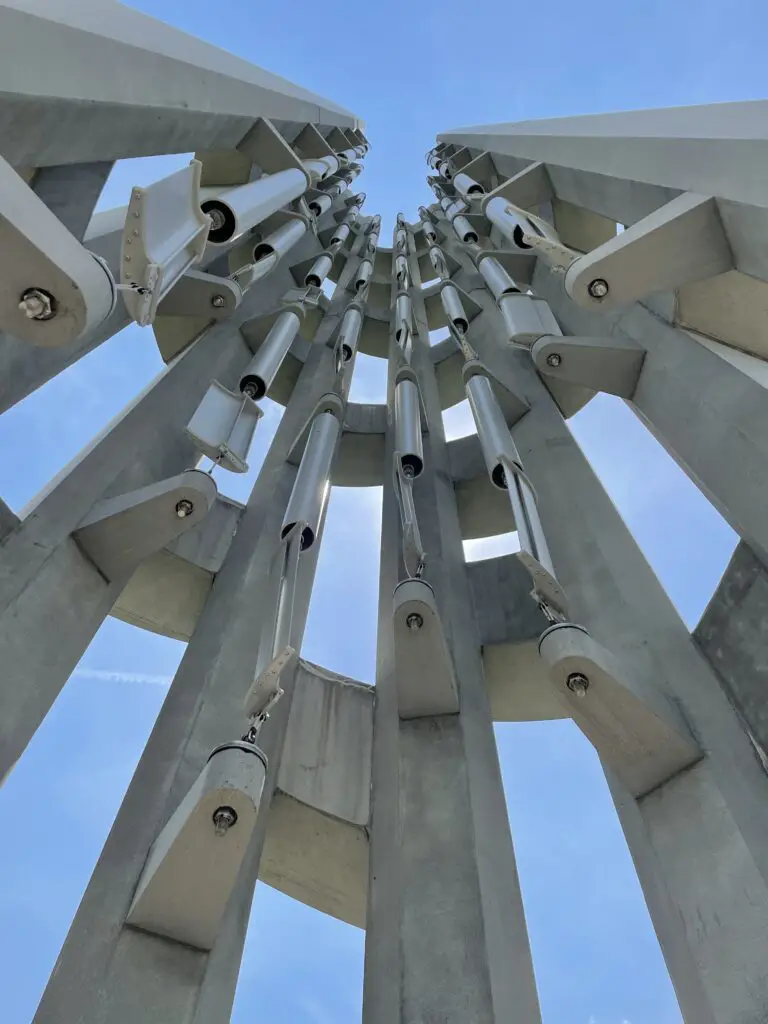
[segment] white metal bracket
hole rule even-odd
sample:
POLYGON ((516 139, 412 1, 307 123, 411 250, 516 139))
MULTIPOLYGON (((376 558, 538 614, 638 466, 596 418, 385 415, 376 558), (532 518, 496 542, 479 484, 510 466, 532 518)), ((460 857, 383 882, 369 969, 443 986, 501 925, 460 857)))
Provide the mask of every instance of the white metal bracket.
POLYGON ((560 623, 547 629, 539 640, 539 652, 547 667, 558 697, 581 730, 592 743, 600 756, 622 780, 633 796, 639 798, 685 768, 699 761, 703 755, 676 706, 659 691, 628 676, 622 665, 581 627, 570 623, 560 623))
POLYGON ((620 337, 601 338, 562 336, 542 336, 531 347, 531 356, 539 372, 547 376, 629 399, 633 396, 641 371, 646 352, 634 341, 620 337))

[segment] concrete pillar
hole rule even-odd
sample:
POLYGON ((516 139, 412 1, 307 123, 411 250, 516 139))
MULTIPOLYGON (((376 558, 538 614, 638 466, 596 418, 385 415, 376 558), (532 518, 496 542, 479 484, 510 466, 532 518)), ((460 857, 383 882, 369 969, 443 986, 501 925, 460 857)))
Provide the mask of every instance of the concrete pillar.
POLYGON ((618 311, 601 314, 581 309, 564 293, 562 278, 539 264, 534 277, 535 292, 548 300, 566 335, 613 336, 633 339, 647 351, 634 395, 628 404, 741 537, 760 553, 764 561, 768 556, 768 382, 763 361, 713 343, 707 346, 682 329, 676 328, 640 302, 618 311))
POLYGON ((681 709, 705 755, 703 759, 636 801, 607 770, 620 819, 687 1024, 743 1024, 764 1018, 768 985, 768 820, 763 812, 768 794, 768 780, 746 733, 711 668, 702 657, 664 591, 581 452, 526 353, 503 349, 498 321, 486 294, 479 290, 472 295, 488 311, 474 322, 470 340, 491 371, 529 403, 530 409, 512 431, 538 498, 538 506, 558 579, 571 600, 571 616, 648 685, 660 687, 681 709))
MULTIPOLYGON (((269 814, 262 813, 216 946, 209 954, 123 925, 151 844, 196 777, 215 745, 240 737, 247 726, 241 705, 258 669, 271 657, 271 632, 280 568, 272 563, 279 544, 282 518, 297 470, 286 457, 320 397, 337 383, 331 348, 319 342, 310 351, 239 526, 188 647, 77 914, 35 1018, 36 1024, 81 1020, 94 1024, 124 1024, 153 1020, 179 1024, 228 1024, 269 814)), ((262 732, 259 742, 270 760, 262 806, 265 812, 275 788, 292 699, 294 677, 282 681, 286 692, 262 732)), ((291 643, 300 649, 321 537, 301 560, 291 643)), ((319 330, 329 337, 333 318, 319 330)))
MULTIPOLYGON (((174 475, 194 465, 200 456, 183 430, 213 377, 232 387, 251 356, 237 326, 275 303, 282 290, 250 294, 231 321, 210 329, 148 387, 60 476, 24 515, 18 526, 6 537, 0 551, 0 660, 4 666, 0 687, 0 779, 17 760, 127 582, 127 578, 105 579, 70 536, 98 500, 127 492, 174 475)), ((284 285, 289 275, 285 269, 276 287, 284 285)))
MULTIPOLYGON (((395 675, 392 598, 395 585, 404 578, 400 549, 400 522, 393 488, 385 483, 384 496, 377 679, 372 778, 371 854, 363 1016, 364 1024, 388 1024, 439 1021, 443 1024, 535 1023, 541 1020, 490 712, 484 688, 479 637, 469 591, 428 336, 417 259, 411 256, 410 265, 416 331, 412 362, 419 376, 430 426, 424 439, 425 467, 413 490, 428 562, 425 578, 432 584, 455 663, 462 713, 403 721, 398 716, 395 675)), ((389 412, 385 468, 393 464, 393 422, 389 412)), ((390 337, 390 399, 396 365, 396 346, 390 337)))

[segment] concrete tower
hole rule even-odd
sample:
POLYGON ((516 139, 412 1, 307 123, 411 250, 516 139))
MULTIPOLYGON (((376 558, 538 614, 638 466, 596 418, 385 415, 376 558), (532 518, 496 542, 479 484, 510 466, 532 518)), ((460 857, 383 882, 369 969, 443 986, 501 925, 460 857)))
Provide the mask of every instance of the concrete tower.
POLYGON ((60 475, 21 520, 0 503, 0 752, 2 775, 16 763, 107 614, 189 643, 34 1019, 39 1024, 225 1024, 229 1019, 256 879, 366 931, 363 1024, 537 1024, 538 1001, 492 722, 572 717, 599 754, 687 1024, 754 1024, 768 1020, 768 717, 765 700, 768 527, 768 103, 758 102, 459 129, 442 135, 426 157, 435 203, 398 220, 389 246, 353 186, 369 146, 360 121, 347 110, 110 0, 2 0, 0 19, 0 397, 5 410, 132 321, 151 326, 168 369, 60 475), (599 390, 623 397, 743 538, 701 623, 690 636, 570 434, 565 421, 599 390), (384 485, 376 688, 342 679, 299 658, 330 485, 384 485), (190 166, 126 197, 126 207, 93 216, 94 205, 116 159, 194 151, 190 166), (208 465, 244 473, 265 394, 286 410, 247 505, 218 496, 208 465), (389 361, 387 404, 350 404, 347 395, 358 351, 389 361), (461 540, 518 530, 519 553, 467 566, 461 540), (446 444, 440 411, 468 397, 478 433, 446 444), (428 332, 447 324, 450 337, 430 349, 428 332))

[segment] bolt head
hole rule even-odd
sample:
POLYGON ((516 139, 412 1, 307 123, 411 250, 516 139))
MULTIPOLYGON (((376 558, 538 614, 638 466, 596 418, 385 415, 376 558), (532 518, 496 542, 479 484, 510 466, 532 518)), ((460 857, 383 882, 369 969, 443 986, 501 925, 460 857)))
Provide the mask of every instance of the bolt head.
POLYGON ((30 288, 22 294, 19 304, 19 308, 29 320, 46 321, 52 319, 56 314, 55 299, 47 292, 38 288, 30 288))
POLYGON ((588 292, 591 297, 598 300, 604 299, 609 294, 609 286, 607 281, 599 277, 588 284, 588 292))
POLYGON ((182 499, 176 504, 175 509, 177 517, 181 519, 188 517, 194 510, 194 503, 188 499, 182 499))
POLYGON ((423 619, 421 615, 417 613, 412 613, 407 616, 406 623, 407 627, 412 631, 417 631, 421 629, 423 625, 423 619))
POLYGON ((226 300, 224 296, 219 294, 215 294, 211 299, 211 305, 215 308, 224 308, 226 300))
POLYGON ((226 806, 221 806, 214 811, 212 818, 216 835, 220 837, 224 836, 237 822, 238 818, 236 811, 233 808, 226 806))
POLYGON ((568 689, 576 696, 580 698, 586 697, 590 683, 588 678, 581 673, 573 673, 568 676, 566 683, 568 689))
POLYGON ((546 361, 547 365, 551 367, 557 367, 561 365, 562 359, 561 355, 555 352, 547 356, 546 361))

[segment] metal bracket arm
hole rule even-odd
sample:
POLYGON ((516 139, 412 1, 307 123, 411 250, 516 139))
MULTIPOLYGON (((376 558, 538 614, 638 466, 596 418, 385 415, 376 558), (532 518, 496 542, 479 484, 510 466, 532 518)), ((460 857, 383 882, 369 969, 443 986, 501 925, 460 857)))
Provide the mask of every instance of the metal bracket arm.
POLYGON ((644 349, 629 339, 619 338, 564 337, 542 336, 531 347, 531 356, 539 372, 548 376, 628 399, 632 398, 639 378, 646 353, 644 349))

